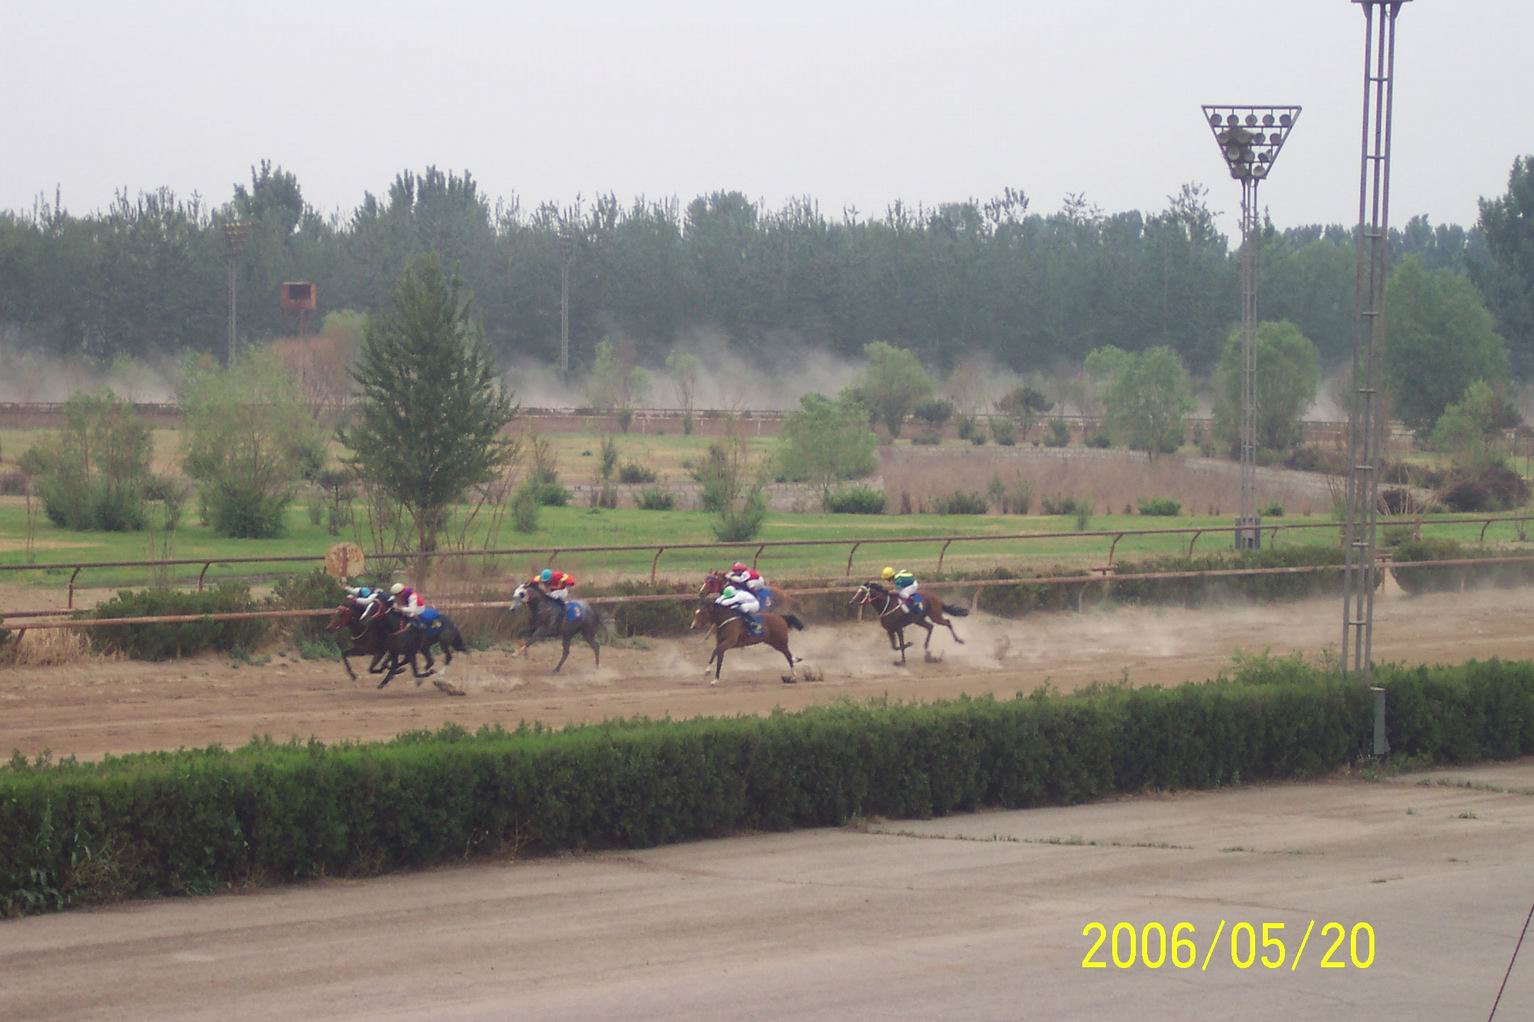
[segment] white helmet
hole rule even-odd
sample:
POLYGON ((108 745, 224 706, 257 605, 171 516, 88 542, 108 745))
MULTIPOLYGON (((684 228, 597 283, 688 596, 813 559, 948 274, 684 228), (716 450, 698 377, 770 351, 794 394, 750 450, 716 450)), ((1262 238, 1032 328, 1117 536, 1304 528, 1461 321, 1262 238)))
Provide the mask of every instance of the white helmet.
POLYGON ((403 592, 404 588, 403 583, 397 582, 391 586, 390 593, 396 596, 403 592))

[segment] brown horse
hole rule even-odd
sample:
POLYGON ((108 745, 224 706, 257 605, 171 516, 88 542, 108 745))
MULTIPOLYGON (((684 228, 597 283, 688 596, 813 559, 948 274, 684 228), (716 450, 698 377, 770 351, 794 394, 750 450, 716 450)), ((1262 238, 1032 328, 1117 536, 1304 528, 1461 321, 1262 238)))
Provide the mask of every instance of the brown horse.
MULTIPOLYGON (((374 616, 365 618, 356 601, 348 597, 336 610, 325 630, 333 632, 346 628, 351 644, 342 651, 343 664, 350 678, 355 681, 357 677, 349 662, 351 656, 368 656, 372 659, 368 668, 369 673, 382 673, 384 669, 380 663, 391 653, 387 646, 385 628, 380 617, 374 616)), ((394 672, 394 666, 391 661, 391 679, 394 672)))
POLYGON ((800 660, 794 657, 789 648, 789 629, 804 630, 804 624, 793 614, 782 615, 764 612, 759 614, 762 626, 759 634, 752 634, 743 619, 730 609, 715 602, 715 595, 700 591, 698 604, 690 626, 695 629, 706 625, 715 634, 715 646, 705 667, 712 665, 715 671, 710 685, 716 685, 719 679, 725 652, 732 649, 765 643, 782 654, 789 664, 790 674, 779 677, 786 685, 798 682, 795 665, 800 660))
POLYGON ((963 644, 944 612, 960 617, 968 616, 968 608, 955 605, 946 605, 940 597, 925 593, 921 594, 924 605, 923 613, 914 613, 900 597, 877 582, 870 581, 860 586, 850 604, 873 606, 879 614, 878 622, 886 631, 892 650, 899 651, 901 658, 895 666, 904 666, 906 662, 905 650, 911 645, 904 640, 904 628, 914 625, 924 628, 927 634, 923 646, 925 660, 936 662, 928 650, 932 636, 933 624, 945 625, 956 643, 963 644))
MULTIPOLYGON (((763 611, 769 610, 781 614, 797 614, 800 609, 796 601, 786 591, 764 585, 756 594, 761 602, 763 611), (767 598, 763 599, 764 590, 767 598)), ((705 578, 701 592, 706 594, 717 595, 721 593, 724 587, 731 584, 723 572, 710 572, 705 578)))

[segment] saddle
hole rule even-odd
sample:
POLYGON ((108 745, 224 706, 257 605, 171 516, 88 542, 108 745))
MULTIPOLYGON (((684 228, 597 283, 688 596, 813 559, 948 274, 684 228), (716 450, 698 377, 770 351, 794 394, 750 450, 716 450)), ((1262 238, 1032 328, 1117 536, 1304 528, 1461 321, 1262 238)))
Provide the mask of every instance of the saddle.
POLYGON ((566 622, 575 623, 581 622, 585 617, 587 613, 587 606, 581 601, 571 601, 564 605, 563 618, 566 622))
POLYGON ((415 620, 415 624, 429 637, 433 637, 439 633, 443 624, 442 616, 436 608, 426 607, 415 620))

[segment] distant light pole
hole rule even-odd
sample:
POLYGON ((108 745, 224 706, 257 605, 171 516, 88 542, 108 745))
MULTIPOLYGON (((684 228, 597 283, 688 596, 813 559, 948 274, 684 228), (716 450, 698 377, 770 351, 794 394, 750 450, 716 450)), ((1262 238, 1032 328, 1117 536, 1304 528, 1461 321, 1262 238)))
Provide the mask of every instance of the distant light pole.
POLYGON ((1240 503, 1234 539, 1237 549, 1257 549, 1260 545, 1260 519, 1255 508, 1256 428, 1256 250, 1260 241, 1257 198, 1258 184, 1268 177, 1282 147, 1300 114, 1300 106, 1203 105, 1202 110, 1233 178, 1242 184, 1241 224, 1242 318, 1241 328, 1240 503))
POLYGON ((569 281, 570 269, 573 256, 573 238, 568 228, 562 227, 557 238, 557 242, 561 276, 560 324, 560 367, 563 374, 569 374, 569 281))
POLYGON ((226 366, 233 366, 237 353, 237 291, 236 276, 237 262, 246 245, 251 227, 250 222, 230 221, 223 224, 226 257, 228 292, 228 331, 226 349, 226 366))
MULTIPOLYGON (((1365 36, 1355 303, 1353 374, 1349 421, 1349 467, 1345 548, 1346 558, 1342 670, 1355 672, 1366 685, 1372 680, 1372 634, 1374 594, 1377 582, 1376 535, 1380 467, 1388 422, 1379 409, 1386 335, 1385 301, 1388 265, 1389 183, 1396 19, 1405 0, 1351 0, 1362 7, 1365 18, 1365 36)), ((1377 705, 1375 753, 1384 754, 1383 690, 1376 690, 1377 705)))

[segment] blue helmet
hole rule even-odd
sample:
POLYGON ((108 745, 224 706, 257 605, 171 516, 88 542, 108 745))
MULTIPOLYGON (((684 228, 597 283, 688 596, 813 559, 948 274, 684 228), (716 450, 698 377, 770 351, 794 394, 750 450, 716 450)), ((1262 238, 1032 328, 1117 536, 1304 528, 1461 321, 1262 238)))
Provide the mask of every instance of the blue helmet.
POLYGON ((372 590, 368 587, 359 587, 357 591, 357 595, 359 598, 366 599, 372 595, 372 590))
POLYGON ((553 574, 551 569, 546 568, 541 571, 539 578, 543 582, 549 582, 552 580, 553 574))

